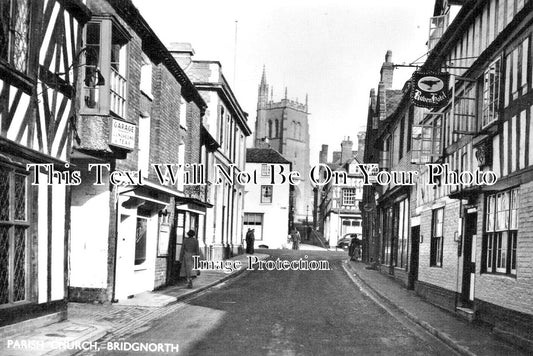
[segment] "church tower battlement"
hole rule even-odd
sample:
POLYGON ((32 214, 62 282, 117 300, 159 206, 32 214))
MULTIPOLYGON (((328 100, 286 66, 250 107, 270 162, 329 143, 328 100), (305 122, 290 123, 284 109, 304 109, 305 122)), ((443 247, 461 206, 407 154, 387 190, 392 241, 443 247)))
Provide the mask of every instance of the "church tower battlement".
POLYGON ((288 91, 285 87, 284 98, 278 101, 273 101, 273 87, 267 83, 265 66, 264 66, 258 90, 257 113, 254 136, 254 147, 261 147, 268 146, 276 150, 292 163, 292 169, 301 173, 302 181, 296 188, 294 194, 294 222, 312 219, 312 188, 308 178, 310 167, 310 151, 309 146, 310 142, 309 127, 308 95, 306 93, 305 104, 288 98, 288 91))

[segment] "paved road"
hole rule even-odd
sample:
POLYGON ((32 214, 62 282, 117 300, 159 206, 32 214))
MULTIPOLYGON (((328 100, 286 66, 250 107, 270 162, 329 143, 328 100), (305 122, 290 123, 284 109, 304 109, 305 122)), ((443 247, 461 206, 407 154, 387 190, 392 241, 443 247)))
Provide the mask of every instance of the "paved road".
MULTIPOLYGON (((309 256, 309 260, 328 259, 331 271, 252 271, 224 284, 185 303, 179 310, 156 321, 126 338, 127 342, 143 342, 178 343, 180 355, 452 355, 452 351, 439 341, 404 320, 393 317, 358 289, 342 268, 342 261, 346 259, 346 254, 338 252, 282 250, 273 253, 273 258, 292 260, 309 256)), ((129 353, 105 351, 100 354, 124 355, 129 353)))

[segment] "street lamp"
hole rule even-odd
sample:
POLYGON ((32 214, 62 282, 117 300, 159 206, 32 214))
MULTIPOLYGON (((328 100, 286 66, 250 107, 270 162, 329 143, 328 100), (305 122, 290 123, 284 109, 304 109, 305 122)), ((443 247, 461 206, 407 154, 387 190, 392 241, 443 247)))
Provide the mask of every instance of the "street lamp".
POLYGON ((307 205, 306 208, 306 240, 309 240, 309 232, 308 215, 309 205, 307 205))

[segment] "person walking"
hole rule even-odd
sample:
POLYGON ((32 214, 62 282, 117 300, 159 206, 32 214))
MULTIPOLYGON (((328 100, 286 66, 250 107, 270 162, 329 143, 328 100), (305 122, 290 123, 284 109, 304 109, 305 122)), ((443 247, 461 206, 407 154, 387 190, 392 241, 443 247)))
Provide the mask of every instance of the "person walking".
POLYGON ((295 228, 294 227, 291 233, 292 245, 293 250, 299 250, 299 245, 301 241, 301 237, 299 231, 295 228))
POLYGON ((350 260, 357 260, 360 256, 360 242, 357 237, 357 234, 354 234, 354 236, 351 240, 349 247, 349 252, 350 260))
POLYGON ((179 260, 181 263, 180 276, 185 276, 187 279, 187 288, 192 288, 193 286, 192 278, 193 274, 193 262, 194 264, 193 256, 200 256, 200 251, 198 242, 195 236, 196 235, 194 230, 190 230, 187 232, 187 236, 183 241, 182 247, 180 253, 179 260))
POLYGON ((246 242, 246 253, 249 254, 254 254, 254 244, 255 240, 254 229, 249 228, 246 234, 246 238, 245 236, 246 242))

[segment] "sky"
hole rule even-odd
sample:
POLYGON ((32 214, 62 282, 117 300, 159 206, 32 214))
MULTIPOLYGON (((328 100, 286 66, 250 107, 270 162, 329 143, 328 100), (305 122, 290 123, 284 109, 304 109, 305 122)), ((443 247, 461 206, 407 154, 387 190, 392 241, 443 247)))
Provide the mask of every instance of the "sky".
MULTIPOLYGON (((375 0, 371 1, 351 0, 270 0, 266 1, 212 0, 179 1, 175 0, 133 0, 135 5, 163 43, 188 42, 194 47, 196 60, 216 60, 221 62, 223 72, 244 111, 249 114, 248 122, 253 132, 255 127, 257 92, 263 68, 265 65, 267 83, 274 88, 274 101, 280 101, 287 86, 289 99, 305 102, 305 95, 309 94, 310 152, 311 165, 318 163, 318 154, 322 144, 328 144, 330 159, 332 150, 340 150, 340 142, 348 135, 357 146, 357 132, 365 129, 370 89, 378 86, 380 69, 387 50, 392 50, 392 61, 397 64, 411 63, 426 53, 429 21, 435 2, 431 0, 375 0)), ((394 71, 393 89, 401 89, 415 69, 399 67, 394 71)), ((253 136, 249 136, 248 147, 253 142, 253 136)))

